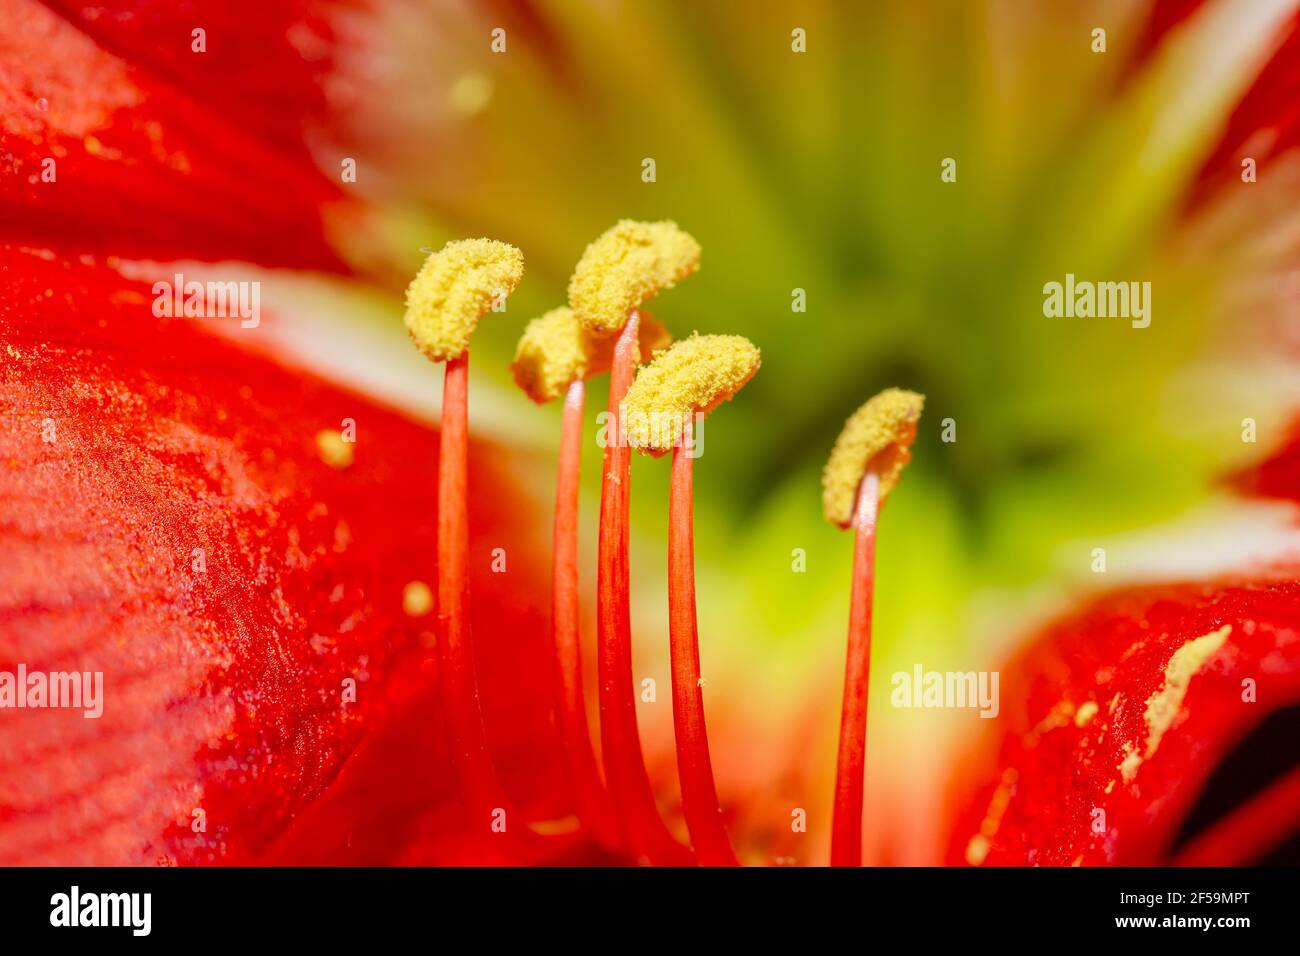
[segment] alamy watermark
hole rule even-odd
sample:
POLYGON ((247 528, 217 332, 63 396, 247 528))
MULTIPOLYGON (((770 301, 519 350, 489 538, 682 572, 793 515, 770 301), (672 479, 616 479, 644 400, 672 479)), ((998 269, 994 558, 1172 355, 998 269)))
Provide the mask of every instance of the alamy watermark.
POLYGON ((954 672, 926 671, 918 662, 911 672, 897 671, 891 676, 891 704, 898 708, 953 709, 978 708, 980 718, 994 719, 1000 711, 999 672, 978 671, 954 672))
POLYGON ((1067 273, 1064 282, 1050 281, 1043 286, 1043 315, 1050 318, 1129 318, 1134 329, 1145 329, 1151 324, 1151 281, 1107 282, 1077 281, 1073 273, 1067 273))
POLYGON ((154 295, 153 314, 157 317, 218 318, 239 318, 241 328, 256 328, 260 323, 260 281, 186 281, 182 273, 173 275, 173 281, 159 280, 153 284, 152 291, 154 295))
POLYGON ((29 671, 24 663, 19 663, 15 671, 0 671, 0 709, 81 709, 85 719, 97 719, 102 716, 104 704, 103 694, 104 672, 66 671, 29 671))
POLYGON ((151 892, 98 893, 81 891, 79 885, 73 885, 67 893, 57 893, 51 896, 50 926, 58 928, 97 927, 118 927, 131 929, 133 935, 139 937, 151 935, 151 892))

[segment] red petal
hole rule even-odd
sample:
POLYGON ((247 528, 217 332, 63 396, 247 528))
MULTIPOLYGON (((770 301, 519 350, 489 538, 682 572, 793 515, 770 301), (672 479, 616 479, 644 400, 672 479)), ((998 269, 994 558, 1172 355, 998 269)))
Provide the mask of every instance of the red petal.
MULTIPOLYGON (((0 7, 0 222, 22 223, 21 239, 128 257, 226 259, 319 268, 340 268, 339 260, 323 238, 322 205, 341 199, 338 189, 311 166, 302 150, 282 149, 292 125, 271 145, 242 123, 246 110, 223 115, 219 98, 211 109, 144 67, 96 45, 96 40, 35 0, 9 0, 0 7), (54 181, 43 180, 49 159, 54 161, 54 181)), ((190 53, 188 33, 155 37, 152 41, 198 61, 209 54, 190 53)), ((283 56, 272 47, 266 57, 270 77, 278 76, 283 56)), ((189 89, 205 95, 210 89, 195 78, 189 89)), ((229 44, 229 37, 213 37, 213 47, 229 44)))
MULTIPOLYGON (((447 785, 430 648, 433 617, 411 618, 402 609, 403 587, 414 578, 434 582, 436 435, 400 415, 205 334, 199 320, 153 318, 146 287, 130 285, 106 268, 0 245, 0 333, 7 353, 0 369, 0 500, 0 669, 104 671, 106 705, 99 721, 69 711, 25 710, 0 713, 0 864, 182 861, 379 862, 456 859, 469 838, 447 785), (340 471, 321 462, 314 438, 346 418, 357 421, 356 463, 340 471), (358 703, 340 706, 342 681, 358 680, 358 703), (206 834, 192 832, 195 808, 206 814, 206 834), (203 549, 206 571, 195 570, 194 549, 203 549)), ((480 445, 473 450, 473 606, 489 732, 507 786, 532 816, 563 816, 569 804, 551 731, 550 646, 543 618, 546 557, 499 466, 504 452, 480 445), (508 574, 490 574, 490 547, 508 548, 508 574)))
MULTIPOLYGON (((1190 205, 1201 203, 1228 183, 1240 181, 1242 159, 1249 155, 1261 165, 1300 144, 1300 12, 1296 12, 1281 28, 1276 39, 1276 48, 1235 107, 1217 143, 1203 165, 1198 183, 1191 197, 1190 205)), ((1128 68, 1131 73, 1146 63, 1169 34, 1206 8, 1205 0, 1156 0, 1148 14, 1128 68)))
POLYGON ((242 5, 177 0, 47 0, 47 4, 105 49, 133 64, 143 65, 155 78, 196 101, 215 116, 236 116, 243 132, 307 165, 311 162, 303 138, 310 124, 324 122, 326 110, 324 87, 333 64, 334 29, 322 3, 303 0, 263 0, 257 4, 255 17, 242 5), (192 30, 204 29, 206 51, 199 55, 192 50, 192 30))
POLYGON ((1236 477, 1234 485, 1244 493, 1257 496, 1291 500, 1300 502, 1300 419, 1291 425, 1290 433, 1281 448, 1263 462, 1236 477))
POLYGON ((1249 155, 1261 166, 1300 145, 1300 11, 1290 19, 1278 40, 1278 47, 1235 108, 1214 153, 1208 159, 1203 170, 1200 196, 1227 182, 1240 182, 1242 159, 1249 155))
POLYGON ((1148 864, 1166 861, 1176 833, 1217 763, 1271 712, 1300 702, 1300 585, 1293 570, 1277 579, 1136 589, 1101 599, 1082 615, 1054 626, 1002 672, 1002 710, 993 739, 995 759, 971 758, 979 790, 965 795, 949 861, 994 864, 1148 864), (1179 647, 1226 627, 1232 628, 1220 647, 1193 671, 1181 701, 1174 695, 1161 698, 1168 705, 1153 723, 1147 719, 1153 697, 1169 686, 1167 668, 1179 647), (1257 702, 1243 701, 1243 680, 1255 681, 1257 702))

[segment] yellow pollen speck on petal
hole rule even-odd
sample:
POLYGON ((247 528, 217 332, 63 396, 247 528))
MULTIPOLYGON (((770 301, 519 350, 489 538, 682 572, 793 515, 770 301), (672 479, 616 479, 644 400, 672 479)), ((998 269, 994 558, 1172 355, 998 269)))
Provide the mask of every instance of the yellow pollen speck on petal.
POLYGON ((1124 757, 1119 766, 1120 773, 1125 782, 1129 782, 1135 777, 1143 759, 1141 752, 1131 744, 1126 744, 1124 750, 1124 757))
POLYGON ((457 78, 448 93, 448 103, 454 111, 464 116, 473 116, 483 112, 490 104, 493 94, 493 84, 490 75, 480 71, 468 71, 457 78))
POLYGON ((524 266, 522 253, 514 246, 488 239, 450 241, 440 251, 430 255, 407 289, 405 321, 409 334, 419 349, 433 361, 445 361, 459 357, 467 350, 470 338, 480 318, 515 289, 522 278, 524 266))
POLYGON ((697 413, 706 413, 734 396, 755 374, 761 363, 760 350, 745 337, 732 335, 700 335, 696 334, 659 353, 650 363, 640 369, 623 402, 623 416, 629 444, 636 449, 654 454, 661 454, 671 449, 680 438, 684 425, 697 413))
POLYGON ((339 431, 327 429, 318 432, 315 439, 318 453, 323 462, 333 468, 341 470, 350 466, 355 460, 353 444, 343 440, 343 436, 339 431))
POLYGON ((83 139, 83 146, 88 154, 101 159, 116 160, 121 159, 122 153, 120 149, 108 147, 93 135, 86 135, 83 139))
POLYGON ((1175 651, 1165 667, 1165 684, 1148 699, 1144 717, 1148 730, 1145 752, 1141 752, 1130 744, 1126 749, 1126 755, 1120 766, 1121 774, 1126 783, 1131 782, 1144 760, 1149 759, 1156 753, 1162 739, 1179 714, 1191 680, 1220 649, 1232 631, 1231 625, 1225 625, 1217 630, 1186 642, 1175 651))
POLYGON ((529 830, 543 836, 558 836, 578 832, 581 828, 580 819, 574 814, 569 816, 547 820, 529 821, 529 830))
MULTIPOLYGON (((542 404, 560 397, 572 382, 605 373, 611 367, 615 338, 597 336, 585 329, 569 307, 552 309, 528 324, 518 344, 511 371, 516 383, 535 402, 542 404)), ((655 351, 671 344, 671 334, 647 313, 640 313, 638 330, 642 361, 648 361, 655 351)))
POLYGON ((902 471, 911 458, 910 448, 915 436, 916 423, 922 411, 924 395, 891 387, 871 398, 848 419, 832 451, 823 473, 823 507, 826 518, 836 525, 847 527, 850 523, 859 485, 868 468, 879 475, 879 497, 882 502, 897 484, 902 471))
POLYGON ((584 252, 571 278, 568 291, 569 303, 581 322, 594 333, 607 335, 622 329, 631 310, 639 308, 644 302, 698 270, 701 249, 697 241, 671 221, 648 223, 623 219, 590 244, 584 252))
POLYGON ((984 862, 992 846, 992 840, 998 833, 1003 818, 1008 808, 1019 777, 1018 771, 1012 766, 1004 769, 998 786, 992 796, 979 830, 968 843, 966 854, 967 862, 973 866, 979 866, 984 862))
POLYGON ((433 609, 433 595, 431 589, 424 581, 414 580, 405 585, 402 600, 403 610, 408 616, 417 617, 426 615, 433 609))
POLYGON ((1086 725, 1098 711, 1098 705, 1093 701, 1087 701, 1079 707, 1075 715, 1074 720, 1076 727, 1082 727, 1086 725))

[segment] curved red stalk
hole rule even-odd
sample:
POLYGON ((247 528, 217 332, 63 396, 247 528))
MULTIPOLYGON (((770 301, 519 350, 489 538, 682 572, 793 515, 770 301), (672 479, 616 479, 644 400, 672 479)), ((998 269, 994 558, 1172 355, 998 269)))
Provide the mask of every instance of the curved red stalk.
POLYGON ((685 819, 701 866, 736 866, 738 861, 723 823, 712 770, 706 731, 700 668, 694 578, 693 539, 693 459, 684 441, 673 449, 669 517, 669 579, 668 583, 673 705, 677 759, 685 819))
POLYGON ((438 471, 438 643, 439 671, 451 750, 463 801, 474 827, 482 826, 489 833, 494 811, 507 805, 488 749, 480 704, 468 615, 468 593, 466 567, 468 543, 467 497, 467 387, 468 353, 446 363, 438 471))
POLYGON ((618 338, 611 365, 607 440, 604 451, 599 533, 598 593, 597 597, 599 704, 602 753, 611 801, 623 811, 633 849, 655 864, 687 864, 692 861, 689 852, 673 839, 659 814, 644 763, 637 726, 631 654, 628 552, 628 523, 630 450, 622 436, 620 407, 633 377, 639 355, 638 314, 633 311, 618 338))
POLYGON ((871 621, 874 584, 874 550, 879 491, 878 475, 868 469, 860 484, 852 523, 855 533, 855 543, 848 643, 832 827, 831 866, 861 866, 862 820, 867 712, 870 663, 871 621))
POLYGON ((578 562, 578 522, 579 516, 581 445, 585 397, 584 381, 579 379, 571 383, 564 403, 554 522, 553 608, 553 631, 559 680, 560 698, 557 714, 561 741, 574 788, 579 820, 609 848, 616 848, 624 842, 601 780, 590 736, 581 671, 580 610, 578 562))
POLYGON ((1270 849, 1297 832, 1300 809, 1300 767, 1290 771, 1248 800, 1195 839, 1172 860, 1174 866, 1244 866, 1258 860, 1270 849))

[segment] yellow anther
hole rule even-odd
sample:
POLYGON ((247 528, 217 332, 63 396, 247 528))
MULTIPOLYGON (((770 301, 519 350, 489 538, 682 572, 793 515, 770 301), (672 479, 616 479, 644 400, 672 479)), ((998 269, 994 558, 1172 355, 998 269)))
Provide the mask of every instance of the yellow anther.
POLYGON ((597 334, 608 335, 622 329, 631 310, 638 308, 648 299, 698 270, 701 249, 697 241, 671 221, 649 223, 623 219, 588 246, 576 267, 569 285, 569 303, 584 326, 597 334))
POLYGON ((733 396, 753 377, 760 365, 760 350, 745 337, 732 335, 697 335, 680 341, 658 355, 639 371, 625 398, 623 409, 628 441, 632 447, 654 454, 661 454, 671 449, 680 438, 685 424, 697 413, 706 413, 733 396))
POLYGON ((522 253, 514 246, 488 239, 450 241, 438 252, 430 255, 409 286, 406 295, 406 326, 417 347, 433 361, 445 361, 459 357, 467 350, 470 338, 481 316, 512 292, 522 278, 524 266, 522 253))
MULTIPOLYGON (((569 307, 561 307, 549 311, 528 324, 518 344, 511 370, 516 382, 533 401, 542 404, 560 397, 572 382, 609 371, 615 342, 615 338, 595 336, 583 327, 569 307)), ((665 328, 646 313, 640 313, 638 330, 642 361, 649 360, 654 351, 669 346, 671 337, 665 328)))
POLYGON ((849 418, 836 442, 823 473, 823 507, 826 519, 844 528, 850 524, 860 482, 869 468, 879 475, 879 495, 881 502, 897 484, 903 468, 911 460, 910 448, 915 436, 915 428, 924 404, 924 395, 891 387, 870 399, 849 418))

